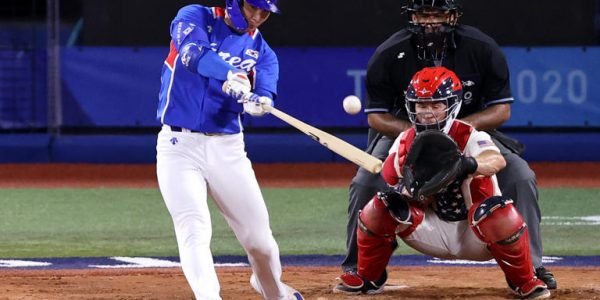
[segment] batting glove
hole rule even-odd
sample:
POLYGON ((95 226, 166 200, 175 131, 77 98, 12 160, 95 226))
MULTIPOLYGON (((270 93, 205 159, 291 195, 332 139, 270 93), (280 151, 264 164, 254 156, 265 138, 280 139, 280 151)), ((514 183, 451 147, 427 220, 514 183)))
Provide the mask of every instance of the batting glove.
POLYGON ((238 102, 243 103, 244 111, 249 114, 253 116, 262 116, 269 112, 267 108, 272 106, 273 102, 269 97, 262 96, 252 93, 248 93, 242 97, 238 102))
POLYGON ((250 92, 251 88, 251 84, 246 73, 240 71, 236 72, 229 71, 227 75, 227 79, 224 83, 222 87, 223 92, 236 99, 240 99, 246 94, 250 92))

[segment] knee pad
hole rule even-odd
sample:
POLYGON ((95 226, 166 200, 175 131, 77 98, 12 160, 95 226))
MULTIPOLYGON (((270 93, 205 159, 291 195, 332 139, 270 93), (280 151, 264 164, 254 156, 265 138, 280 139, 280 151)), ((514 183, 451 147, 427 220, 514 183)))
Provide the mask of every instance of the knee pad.
POLYGON ((489 198, 477 205, 472 206, 469 213, 471 222, 471 226, 479 238, 486 243, 490 243, 509 244, 513 243, 519 239, 526 227, 525 223, 513 204, 513 200, 504 196, 494 196, 489 198))
POLYGON ((396 228, 399 223, 391 214, 386 205, 380 197, 380 193, 379 193, 371 199, 360 212, 359 216, 358 225, 359 230, 369 235, 381 236, 386 237, 391 237, 395 235, 396 228))
POLYGON ((384 203, 392 217, 398 222, 402 224, 411 225, 411 214, 407 197, 398 193, 394 191, 387 191, 385 192, 378 192, 376 196, 378 198, 384 203))

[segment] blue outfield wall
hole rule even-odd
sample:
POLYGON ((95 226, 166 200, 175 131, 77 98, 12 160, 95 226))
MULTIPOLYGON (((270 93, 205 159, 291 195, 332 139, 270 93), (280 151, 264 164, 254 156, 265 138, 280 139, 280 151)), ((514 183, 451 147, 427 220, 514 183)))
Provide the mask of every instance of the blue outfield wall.
MULTIPOLYGON (((507 129, 527 128, 527 133, 510 133, 526 144, 525 158, 531 161, 600 161, 600 85, 595 83, 600 76, 600 47, 584 48, 510 48, 504 48, 511 72, 511 87, 516 100, 513 106, 511 119, 506 125, 507 129), (548 133, 549 128, 567 128, 573 133, 548 133), (586 130, 578 133, 577 128, 586 130)), ((63 121, 65 126, 72 128, 112 128, 159 127, 155 114, 162 65, 168 48, 83 47, 62 49, 62 60, 63 121)), ((366 115, 362 113, 354 116, 344 113, 341 104, 343 98, 351 93, 364 99, 364 78, 368 61, 375 48, 277 48, 280 66, 279 98, 275 101, 278 108, 312 125, 323 128, 350 129, 354 132, 367 127, 366 115)), ((155 159, 155 135, 64 135, 57 137, 41 134, 9 134, 0 137, 0 162, 80 162, 103 163, 153 163, 155 159)), ((247 133, 247 152, 255 162, 340 162, 344 160, 303 134, 291 130, 286 133, 267 134, 247 133)), ((258 128, 261 133, 270 128, 290 128, 287 124, 272 116, 259 118, 244 118, 246 128, 258 128)), ((365 148, 366 134, 364 129, 365 134, 344 134, 339 136, 360 148, 365 148)), ((30 122, 44 124, 44 119, 30 122)))
POLYGON ((0 136, 0 162, 15 163, 34 163, 51 162, 51 136, 46 134, 5 134, 0 136))
MULTIPOLYGON (((155 148, 156 136, 151 134, 139 135, 66 135, 55 137, 45 134, 12 134, 3 136, 0 140, 0 163, 44 163, 48 162, 61 163, 155 163, 155 148)), ((260 163, 309 162, 347 162, 344 158, 332 152, 302 133, 252 133, 246 135, 246 151, 253 162, 260 163)), ((581 161, 600 161, 600 133, 557 133, 529 134, 519 133, 510 135, 522 141, 526 146, 524 157, 529 162, 548 161, 564 162, 581 161)), ((341 134, 337 136, 363 150, 366 145, 366 134, 341 134)))
MULTIPOLYGON (((168 48, 140 48, 87 47, 63 49, 62 60, 64 124, 68 126, 158 126, 155 113, 160 82, 160 72, 165 57, 168 52, 168 48)), ((508 47, 503 49, 506 54, 511 74, 511 86, 515 100, 512 116, 506 127, 600 127, 600 85, 595 83, 600 76, 600 47, 580 48, 518 48, 508 47)), ((279 95, 276 104, 280 109, 316 126, 331 127, 363 127, 367 126, 365 114, 351 116, 344 113, 341 103, 345 95, 354 94, 365 99, 364 78, 368 61, 373 52, 374 48, 278 48, 277 51, 280 63, 279 95)), ((286 123, 270 118, 249 118, 245 124, 255 127, 286 127, 286 123)))

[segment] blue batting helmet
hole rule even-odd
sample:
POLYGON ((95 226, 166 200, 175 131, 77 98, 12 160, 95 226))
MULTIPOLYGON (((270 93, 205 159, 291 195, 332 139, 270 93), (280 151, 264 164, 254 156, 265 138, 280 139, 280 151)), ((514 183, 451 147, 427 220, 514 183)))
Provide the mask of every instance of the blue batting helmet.
POLYGON ((245 1, 255 7, 274 13, 281 13, 277 5, 277 0, 226 0, 226 9, 231 19, 232 23, 236 30, 240 31, 244 31, 248 28, 248 24, 245 18, 241 9, 241 5, 245 1))

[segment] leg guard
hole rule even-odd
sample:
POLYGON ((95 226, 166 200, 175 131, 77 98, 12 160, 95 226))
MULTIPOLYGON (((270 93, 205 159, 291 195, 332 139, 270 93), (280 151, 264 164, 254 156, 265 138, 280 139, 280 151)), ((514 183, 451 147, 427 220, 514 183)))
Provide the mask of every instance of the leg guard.
POLYGON ((349 188, 348 222, 346 228, 346 250, 347 248, 346 256, 341 265, 344 272, 356 271, 357 265, 358 248, 357 245, 357 232, 359 211, 376 195, 378 190, 385 188, 386 184, 380 176, 376 176, 363 169, 359 169, 349 188))
POLYGON ((399 223, 390 213, 384 202, 379 197, 383 194, 379 193, 361 210, 359 217, 357 233, 358 255, 358 274, 362 277, 369 281, 377 281, 383 274, 395 247, 395 235, 396 229, 399 223))
POLYGON ((540 227, 541 217, 541 213, 538 201, 539 197, 536 185, 536 180, 535 173, 531 170, 526 161, 514 153, 502 153, 508 165, 497 174, 498 183, 503 195, 515 201, 514 204, 519 213, 527 224, 530 238, 530 248, 533 266, 537 268, 542 266, 542 256, 543 248, 540 227))
POLYGON ((424 217, 423 208, 421 205, 394 191, 390 191, 386 192, 381 192, 377 195, 382 202, 386 205, 391 215, 398 223, 396 230, 396 234, 402 238, 406 237, 416 230, 417 226, 421 224, 424 217))
POLYGON ((510 285, 514 287, 514 291, 522 297, 526 297, 541 290, 545 290, 546 286, 543 282, 535 277, 529 250, 529 239, 527 227, 521 216, 513 205, 513 201, 506 197, 496 196, 487 199, 478 205, 472 206, 469 212, 472 228, 480 239, 488 244, 488 248, 500 267, 503 271, 510 285))

